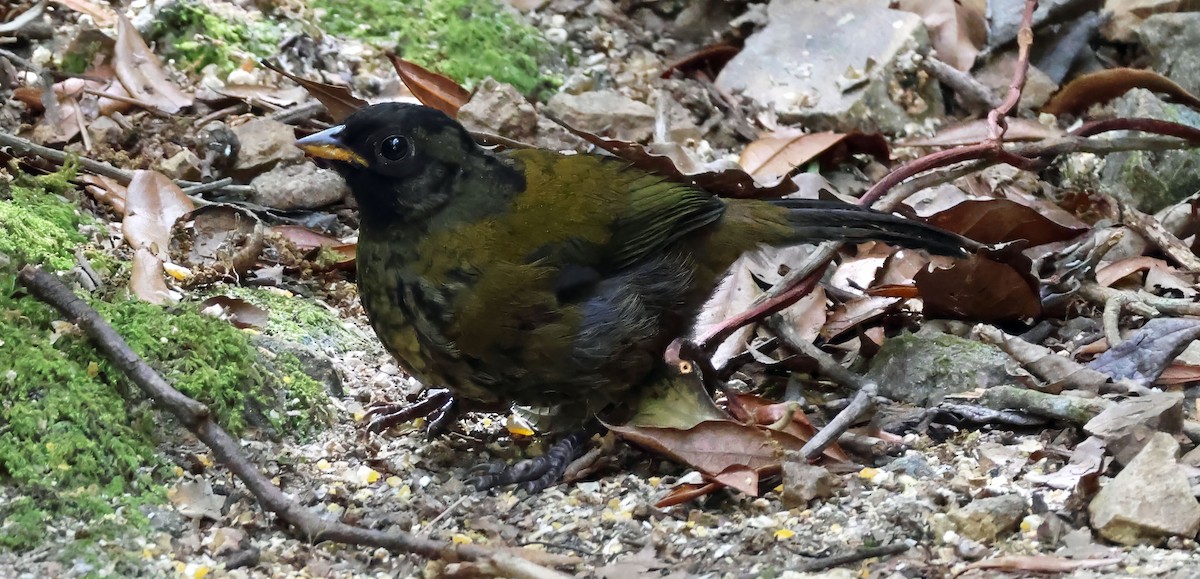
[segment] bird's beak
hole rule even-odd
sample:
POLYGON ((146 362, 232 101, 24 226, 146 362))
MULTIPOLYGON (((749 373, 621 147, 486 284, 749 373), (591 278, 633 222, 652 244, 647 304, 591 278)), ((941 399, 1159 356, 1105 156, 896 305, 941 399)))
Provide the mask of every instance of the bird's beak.
POLYGON ((295 144, 310 156, 342 162, 363 167, 369 165, 365 159, 344 145, 340 138, 341 133, 344 128, 342 124, 299 139, 295 144))

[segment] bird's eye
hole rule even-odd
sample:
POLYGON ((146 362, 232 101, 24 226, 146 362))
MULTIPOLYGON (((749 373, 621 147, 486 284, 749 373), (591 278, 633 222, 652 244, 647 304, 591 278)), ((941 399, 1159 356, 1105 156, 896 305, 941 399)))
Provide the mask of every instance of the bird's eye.
POLYGON ((410 151, 409 141, 405 137, 393 135, 386 138, 380 143, 379 152, 385 159, 392 161, 398 161, 409 155, 410 151))

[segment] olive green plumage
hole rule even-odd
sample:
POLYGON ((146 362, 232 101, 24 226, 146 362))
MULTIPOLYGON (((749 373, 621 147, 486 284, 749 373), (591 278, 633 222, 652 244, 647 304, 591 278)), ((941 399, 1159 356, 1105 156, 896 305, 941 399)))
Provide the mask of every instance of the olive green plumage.
POLYGON ((478 402, 539 406, 568 405, 594 412, 619 401, 663 370, 663 353, 671 341, 686 334, 694 317, 734 260, 751 248, 833 240, 877 239, 948 254, 961 253, 962 238, 923 224, 837 202, 800 200, 767 201, 719 199, 705 191, 630 167, 626 162, 596 155, 566 155, 537 149, 494 153, 477 146, 462 127, 441 113, 422 106, 392 103, 363 108, 336 127, 299 142, 311 155, 333 159, 359 204, 362 217, 357 259, 361 299, 375 330, 387 348, 408 371, 428 385, 449 387, 457 397, 478 402))

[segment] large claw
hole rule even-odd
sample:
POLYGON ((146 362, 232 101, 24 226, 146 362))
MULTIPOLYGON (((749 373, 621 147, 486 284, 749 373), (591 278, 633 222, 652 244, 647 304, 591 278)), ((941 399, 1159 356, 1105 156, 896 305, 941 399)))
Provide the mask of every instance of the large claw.
POLYGON ((425 398, 413 404, 389 404, 372 407, 365 415, 368 420, 367 430, 373 432, 382 432, 393 426, 422 417, 429 417, 429 423, 425 434, 431 438, 448 430, 458 414, 458 404, 452 393, 448 389, 428 389, 425 398))
POLYGON ((568 466, 577 458, 582 455, 585 444, 591 436, 591 431, 577 431, 558 441, 542 456, 524 460, 512 465, 498 464, 486 464, 473 469, 476 475, 466 482, 480 491, 514 483, 532 495, 560 482, 568 466))

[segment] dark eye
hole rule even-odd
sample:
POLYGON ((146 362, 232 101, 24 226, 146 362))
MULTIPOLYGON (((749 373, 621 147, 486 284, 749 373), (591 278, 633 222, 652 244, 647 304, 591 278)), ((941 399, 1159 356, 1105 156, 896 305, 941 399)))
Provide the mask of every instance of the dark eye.
POLYGON ((397 161, 403 159, 410 153, 410 147, 409 142, 405 137, 399 136, 389 136, 382 141, 379 148, 379 154, 383 156, 386 160, 397 161))

